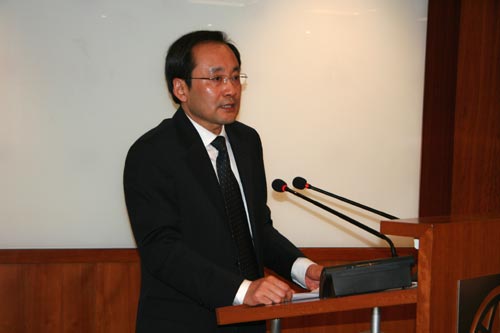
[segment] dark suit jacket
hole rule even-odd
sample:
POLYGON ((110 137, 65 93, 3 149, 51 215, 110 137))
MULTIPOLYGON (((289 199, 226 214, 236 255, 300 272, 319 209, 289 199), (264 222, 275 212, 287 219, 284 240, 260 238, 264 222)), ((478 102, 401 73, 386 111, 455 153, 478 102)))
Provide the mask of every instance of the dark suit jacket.
MULTIPOLYGON (((183 111, 179 109, 172 119, 165 120, 134 143, 127 156, 124 175, 124 188, 128 213, 141 260, 142 276, 141 290, 137 320, 137 332, 259 332, 263 332, 263 324, 241 325, 248 328, 237 330, 233 327, 217 327, 214 309, 218 307, 231 305, 243 278, 238 271, 235 245, 230 235, 224 207, 224 203, 215 172, 199 135, 183 111)), ((262 275, 264 265, 290 280, 291 265, 302 253, 273 227, 267 203, 267 191, 261 142, 257 132, 248 126, 235 122, 225 128, 234 153, 247 202, 257 258, 262 275)))

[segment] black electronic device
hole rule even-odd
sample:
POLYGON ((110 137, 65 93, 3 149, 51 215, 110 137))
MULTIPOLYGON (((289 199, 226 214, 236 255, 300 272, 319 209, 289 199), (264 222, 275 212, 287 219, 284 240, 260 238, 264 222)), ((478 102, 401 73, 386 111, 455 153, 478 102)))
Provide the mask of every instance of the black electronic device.
POLYGON ((398 288, 406 288, 412 286, 411 269, 415 259, 411 256, 400 257, 387 258, 365 261, 352 262, 348 264, 328 267, 324 268, 321 275, 319 297, 324 298, 343 296, 366 293, 398 288))

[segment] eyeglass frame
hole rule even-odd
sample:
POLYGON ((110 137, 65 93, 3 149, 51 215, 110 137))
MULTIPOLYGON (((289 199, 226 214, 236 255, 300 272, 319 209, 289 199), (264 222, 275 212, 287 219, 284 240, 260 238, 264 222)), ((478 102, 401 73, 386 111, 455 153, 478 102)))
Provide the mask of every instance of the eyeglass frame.
POLYGON ((240 73, 240 74, 232 76, 233 77, 226 75, 217 75, 210 77, 191 77, 186 80, 207 80, 218 86, 222 84, 227 84, 225 83, 230 82, 233 84, 243 85, 245 84, 247 79, 248 79, 248 75, 244 73, 240 73), (243 83, 240 81, 244 81, 243 83))

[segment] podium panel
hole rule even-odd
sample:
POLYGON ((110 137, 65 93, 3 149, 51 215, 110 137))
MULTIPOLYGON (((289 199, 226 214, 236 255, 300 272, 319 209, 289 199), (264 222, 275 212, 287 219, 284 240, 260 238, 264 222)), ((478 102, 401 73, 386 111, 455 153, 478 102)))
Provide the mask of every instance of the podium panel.
MULTIPOLYGON (((458 332, 459 315, 464 316, 464 312, 460 311, 460 284, 466 281, 497 276, 500 272, 500 217, 430 217, 428 218, 388 221, 383 221, 381 225, 381 232, 388 234, 413 237, 419 239, 418 270, 418 285, 416 327, 416 333, 435 333, 458 332)), ((473 318, 480 314, 478 308, 466 310, 476 312, 466 314, 473 318)), ((470 332, 468 325, 462 321, 460 332, 470 332)), ((497 307, 496 317, 498 320, 499 312, 497 307)))

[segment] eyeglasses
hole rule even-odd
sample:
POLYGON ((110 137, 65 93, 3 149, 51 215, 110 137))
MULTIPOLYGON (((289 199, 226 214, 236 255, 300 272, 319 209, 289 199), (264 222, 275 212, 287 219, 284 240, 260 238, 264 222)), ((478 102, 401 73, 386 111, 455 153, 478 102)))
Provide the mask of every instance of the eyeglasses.
POLYGON ((243 85, 245 84, 248 77, 246 74, 241 73, 241 74, 236 75, 232 76, 222 75, 218 75, 211 77, 193 77, 189 79, 192 80, 207 80, 211 82, 214 86, 220 86, 223 84, 227 84, 225 83, 230 82, 234 85, 243 85))

